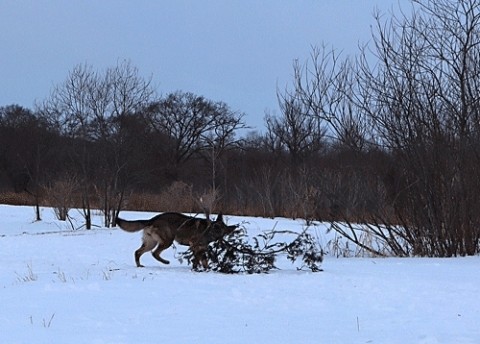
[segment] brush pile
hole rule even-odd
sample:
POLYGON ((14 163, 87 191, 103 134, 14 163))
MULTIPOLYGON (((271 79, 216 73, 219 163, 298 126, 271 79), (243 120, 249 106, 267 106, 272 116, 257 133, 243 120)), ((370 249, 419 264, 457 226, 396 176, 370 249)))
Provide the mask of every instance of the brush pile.
MULTIPOLYGON (((211 243, 206 254, 210 267, 206 270, 230 274, 243 273, 253 274, 266 273, 273 269, 279 269, 276 265, 277 261, 280 256, 285 257, 294 264, 299 261, 301 262, 297 269, 300 270, 309 270, 313 272, 323 271, 320 266, 323 260, 323 251, 315 237, 309 233, 308 227, 301 232, 271 230, 250 238, 244 226, 240 225, 234 232, 220 240, 211 243)), ((191 251, 187 250, 178 254, 178 259, 181 261, 186 260, 190 265, 194 256, 191 251)), ((196 271, 206 271, 201 267, 196 269, 196 271)))

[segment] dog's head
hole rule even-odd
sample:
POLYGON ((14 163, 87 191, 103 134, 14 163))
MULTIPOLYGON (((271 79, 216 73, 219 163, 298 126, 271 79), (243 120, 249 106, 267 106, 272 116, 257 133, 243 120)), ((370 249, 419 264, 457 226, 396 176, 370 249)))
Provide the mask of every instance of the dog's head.
POLYGON ((231 225, 229 226, 224 223, 223 219, 223 215, 221 213, 217 216, 216 220, 211 223, 211 228, 217 239, 223 238, 223 237, 232 233, 237 227, 236 225, 231 225))

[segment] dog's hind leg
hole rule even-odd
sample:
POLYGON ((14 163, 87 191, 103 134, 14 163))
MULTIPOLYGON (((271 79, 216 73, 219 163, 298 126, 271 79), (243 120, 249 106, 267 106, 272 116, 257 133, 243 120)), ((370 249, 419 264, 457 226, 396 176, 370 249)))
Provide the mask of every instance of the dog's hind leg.
POLYGON ((171 246, 173 242, 164 242, 160 241, 157 247, 152 253, 153 257, 159 261, 164 264, 169 264, 170 262, 160 256, 161 253, 170 246, 171 246))
POLYGON ((140 262, 140 257, 145 253, 152 250, 157 245, 157 241, 154 240, 149 234, 145 233, 144 234, 143 239, 143 243, 139 249, 135 251, 135 260, 137 267, 144 267, 140 262))

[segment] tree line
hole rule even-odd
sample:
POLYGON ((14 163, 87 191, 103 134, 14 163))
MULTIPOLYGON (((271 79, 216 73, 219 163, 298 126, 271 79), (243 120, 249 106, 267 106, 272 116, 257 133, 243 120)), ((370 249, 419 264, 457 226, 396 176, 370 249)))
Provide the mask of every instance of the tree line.
MULTIPOLYGON (((122 208, 200 212, 221 211, 225 213, 264 216, 283 216, 331 222, 334 229, 362 246, 357 233, 367 230, 397 255, 448 256, 478 254, 480 239, 480 175, 480 84, 480 7, 476 0, 414 0, 411 13, 386 18, 376 13, 371 44, 361 48, 357 55, 344 57, 326 46, 313 48, 309 60, 293 63, 293 80, 285 88, 277 90, 279 111, 264 114, 265 133, 248 132, 243 113, 231 109, 227 104, 184 91, 158 96, 149 79, 142 78, 135 67, 125 61, 100 73, 87 65, 77 65, 63 82, 53 89, 50 96, 32 110, 16 105, 0 107, 0 192, 26 192, 36 204, 52 204, 64 218, 72 205, 83 209, 88 228, 92 208, 100 208, 105 215, 105 225, 110 226, 122 208)), ((379 250, 369 245, 371 251, 380 254, 379 250)))

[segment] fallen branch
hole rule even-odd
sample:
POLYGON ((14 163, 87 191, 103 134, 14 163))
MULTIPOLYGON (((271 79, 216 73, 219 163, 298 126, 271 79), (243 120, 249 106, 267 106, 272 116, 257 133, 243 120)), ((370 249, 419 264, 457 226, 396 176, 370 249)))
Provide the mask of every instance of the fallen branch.
MULTIPOLYGON (((245 228, 240 227, 228 236, 209 245, 206 255, 209 263, 209 270, 230 274, 237 273, 267 273, 273 269, 279 269, 276 265, 277 256, 283 254, 293 263, 301 257, 302 265, 296 269, 303 270, 307 268, 313 272, 323 271, 319 266, 323 260, 323 251, 320 247, 317 240, 308 232, 308 227, 300 233, 289 231, 279 231, 273 230, 259 234, 249 240, 245 228), (289 234, 295 235, 295 239, 289 243, 276 240, 279 235, 284 235, 289 234)), ((192 252, 189 250, 179 253, 179 261, 186 260, 190 264, 193 258, 192 252)))

